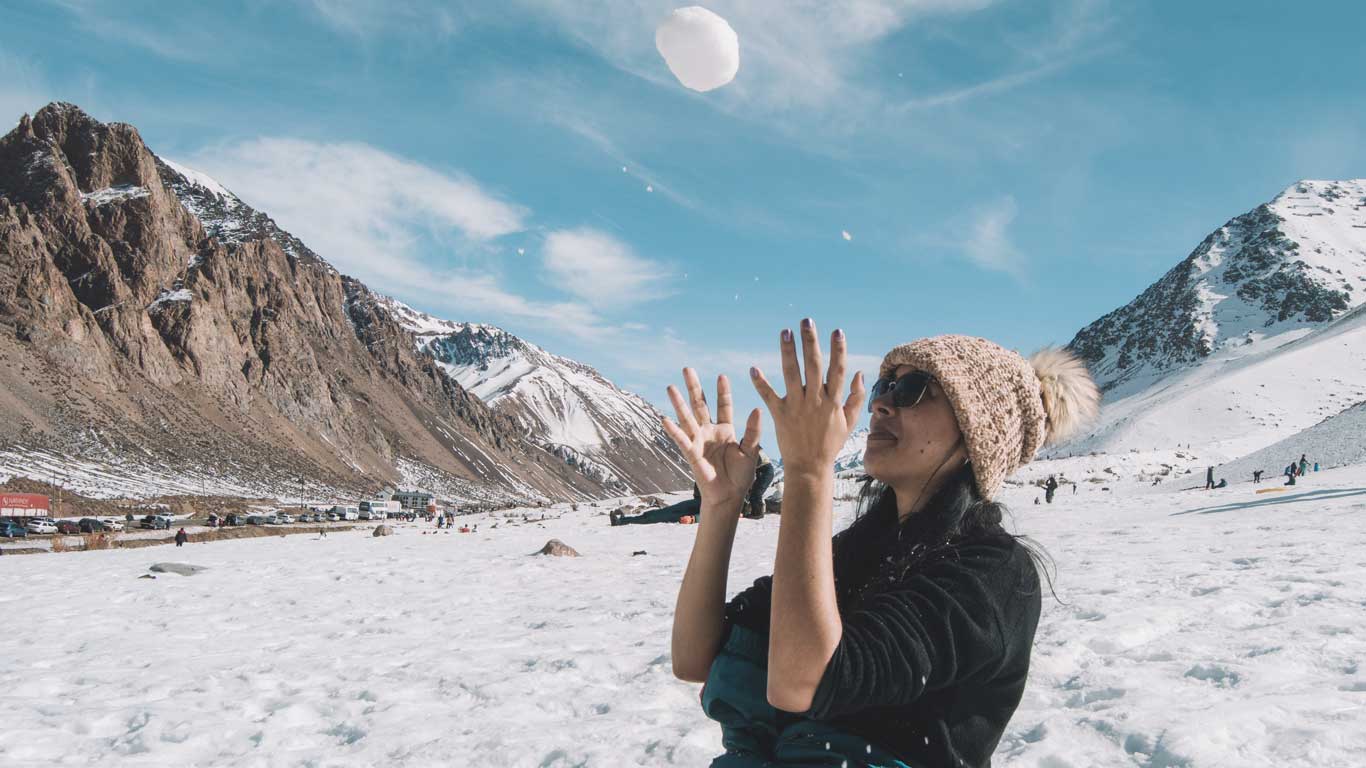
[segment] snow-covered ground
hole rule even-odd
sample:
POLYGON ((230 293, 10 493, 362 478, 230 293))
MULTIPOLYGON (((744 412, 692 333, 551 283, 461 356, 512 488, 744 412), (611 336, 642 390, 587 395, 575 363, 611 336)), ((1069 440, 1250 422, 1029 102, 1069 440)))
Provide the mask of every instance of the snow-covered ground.
MULTIPOLYGON (((544 523, 477 515, 478 533, 423 534, 423 525, 400 525, 392 538, 353 533, 0 559, 4 684, 0 690, 0 765, 543 766, 705 765, 720 750, 719 731, 698 709, 699 686, 675 681, 669 669, 669 630, 676 590, 697 528, 678 525, 608 527, 604 506, 552 509, 544 523), (193 577, 136 578, 157 561, 190 562, 210 569, 193 577), (582 558, 528 556, 555 537, 580 550, 582 558)), ((1064 488, 1054 505, 1034 505, 1035 488, 1007 490, 1015 527, 1044 546, 1057 562, 1057 602, 1046 595, 1028 689, 992 764, 1055 768, 1094 766, 1359 766, 1366 751, 1366 538, 1366 466, 1315 473, 1291 490, 1261 494, 1244 482, 1213 492, 1146 489, 1138 481, 1064 488)), ((780 518, 740 522, 731 572, 731 593, 770 571, 780 518)))

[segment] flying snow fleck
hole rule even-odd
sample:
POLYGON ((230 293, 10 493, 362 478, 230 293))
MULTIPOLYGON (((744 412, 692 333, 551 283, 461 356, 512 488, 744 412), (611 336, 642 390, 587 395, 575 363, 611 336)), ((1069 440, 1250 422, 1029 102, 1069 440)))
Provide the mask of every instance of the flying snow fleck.
POLYGON ((646 190, 648 192, 653 192, 653 186, 651 185, 647 185, 646 190))
POLYGON ((674 75, 684 86, 696 91, 705 92, 721 87, 732 81, 738 71, 739 63, 738 36, 726 20, 713 12, 699 6, 689 6, 674 10, 657 28, 655 37, 657 49, 674 75))
POLYGON ((525 252, 524 248, 518 248, 517 251, 518 255, 523 255, 526 253, 525 252))
POLYGON ((623 166, 622 165, 621 170, 623 173, 627 173, 629 171, 628 170, 627 166, 623 166))
POLYGON ((848 241, 852 241, 853 237, 848 231, 842 229, 841 233, 844 240, 848 241))

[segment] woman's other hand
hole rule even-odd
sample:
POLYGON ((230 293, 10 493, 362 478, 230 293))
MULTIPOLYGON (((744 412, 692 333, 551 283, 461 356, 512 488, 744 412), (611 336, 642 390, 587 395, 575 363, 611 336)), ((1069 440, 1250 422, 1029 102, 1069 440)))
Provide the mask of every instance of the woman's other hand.
POLYGON ((725 375, 718 376, 716 421, 712 421, 702 387, 695 371, 686 367, 683 372, 688 395, 687 401, 675 386, 668 386, 668 394, 677 414, 677 424, 667 417, 663 417, 663 427, 689 463, 704 501, 739 512, 741 503, 754 481, 760 435, 760 412, 756 408, 749 414, 743 438, 737 442, 733 421, 733 407, 730 383, 725 375))

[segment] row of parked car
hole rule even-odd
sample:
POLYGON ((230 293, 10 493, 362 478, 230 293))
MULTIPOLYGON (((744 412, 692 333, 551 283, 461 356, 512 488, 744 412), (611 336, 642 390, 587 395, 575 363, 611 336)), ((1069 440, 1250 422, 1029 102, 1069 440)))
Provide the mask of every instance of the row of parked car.
MULTIPOLYGON (((59 520, 45 517, 0 518, 0 538, 25 538, 31 534, 77 534, 121 531, 125 529, 124 521, 114 517, 73 519, 65 518, 59 520)), ((169 527, 169 518, 165 518, 167 524, 156 526, 164 528, 169 527)), ((143 527, 153 527, 144 521, 143 527)))
POLYGON ((267 525, 302 523, 311 523, 385 519, 391 516, 384 511, 363 509, 352 507, 335 506, 327 510, 314 509, 296 514, 285 512, 274 512, 245 515, 233 513, 220 518, 216 515, 211 515, 208 522, 210 526, 267 525))
MULTIPOLYGON (((286 512, 277 512, 246 515, 234 513, 224 516, 210 515, 208 525, 213 526, 272 525, 387 519, 391 515, 385 511, 343 506, 335 506, 327 510, 310 510, 296 515, 286 512)), ((71 519, 67 518, 26 517, 22 518, 0 518, 0 538, 25 538, 31 534, 75 534, 124 531, 126 527, 124 520, 113 517, 71 519)), ((169 529, 176 523, 169 514, 148 514, 137 523, 140 528, 155 530, 169 529)))

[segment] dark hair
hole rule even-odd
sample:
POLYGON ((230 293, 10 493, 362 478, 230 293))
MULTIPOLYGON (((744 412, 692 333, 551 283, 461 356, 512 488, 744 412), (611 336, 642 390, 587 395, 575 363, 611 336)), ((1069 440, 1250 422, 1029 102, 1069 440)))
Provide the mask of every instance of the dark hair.
POLYGON ((973 540, 997 536, 1009 536, 1021 544, 1037 568, 1046 578, 1054 598, 1058 599, 1053 587, 1055 564, 1043 547, 1024 536, 1007 533, 1000 525, 1008 509, 1001 503, 984 499, 978 494, 971 465, 966 464, 949 476, 919 512, 899 522, 895 492, 891 487, 868 476, 862 477, 855 521, 834 537, 834 566, 838 604, 841 610, 854 607, 862 596, 873 588, 898 583, 910 573, 935 562, 956 557, 960 546, 973 540))

